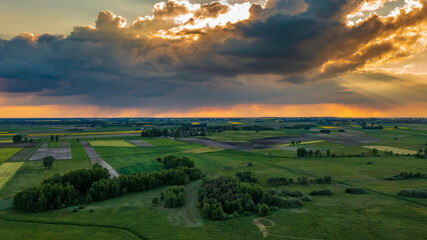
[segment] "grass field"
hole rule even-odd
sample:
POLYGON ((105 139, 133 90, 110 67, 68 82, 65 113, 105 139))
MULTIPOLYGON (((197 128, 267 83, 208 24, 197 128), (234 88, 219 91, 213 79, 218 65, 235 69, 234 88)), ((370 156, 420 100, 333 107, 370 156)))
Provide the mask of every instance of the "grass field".
POLYGON ((17 162, 13 163, 4 163, 0 165, 0 190, 6 182, 12 177, 14 176, 14 175, 23 164, 23 162, 17 162))
POLYGON ((21 148, 0 148, 0 165, 3 161, 4 162, 10 158, 15 154, 21 150, 21 148))
POLYGON ((13 140, 11 139, 0 139, 0 143, 13 143, 13 140))
POLYGON ((292 135, 284 131, 280 131, 279 130, 275 131, 261 131, 257 132, 253 131, 225 131, 220 133, 216 133, 211 136, 207 137, 213 140, 228 142, 245 142, 251 140, 264 138, 273 137, 278 137, 287 136, 292 135))
MULTIPOLYGON (((397 153, 402 150, 416 151, 420 148, 425 148, 427 137, 424 125, 414 126, 408 124, 394 130, 368 130, 346 125, 341 128, 351 133, 370 136, 379 140, 374 143, 346 146, 325 140, 307 141, 291 147, 304 147, 309 149, 330 150, 337 157, 308 157, 298 158, 295 151, 279 149, 258 149, 250 151, 224 150, 203 145, 178 141, 167 138, 111 137, 89 141, 99 155, 121 174, 164 170, 163 164, 156 160, 170 154, 189 157, 208 178, 223 176, 233 176, 238 172, 251 171, 265 191, 270 189, 296 191, 308 194, 313 190, 329 189, 333 192, 333 196, 312 196, 313 200, 296 209, 280 209, 263 218, 255 214, 248 216, 242 215, 232 220, 216 221, 202 218, 199 210, 195 206, 202 180, 194 181, 184 186, 186 191, 186 201, 183 207, 170 209, 152 203, 152 199, 167 190, 167 186, 86 205, 84 209, 73 213, 73 206, 57 210, 35 213, 28 213, 11 209, 12 196, 20 190, 37 184, 56 173, 63 173, 76 169, 93 167, 81 144, 76 140, 70 140, 72 160, 55 161, 52 169, 45 169, 41 162, 20 162, 14 174, 3 174, 9 179, 0 190, 0 238, 15 240, 22 239, 138 239, 302 239, 426 239, 427 233, 427 199, 398 196, 399 190, 411 188, 427 188, 427 179, 411 179, 386 182, 385 177, 392 177, 403 171, 427 173, 427 160, 410 156, 344 157, 340 155, 367 153, 372 147, 382 151, 392 151, 397 153), (334 182, 330 184, 289 185, 281 186, 267 184, 268 177, 279 177, 296 178, 303 176, 310 178, 320 177, 331 175, 334 182), (368 192, 363 195, 346 194, 345 190, 347 186, 362 187, 368 192), (153 145, 149 147, 136 147, 124 140, 142 140, 153 145), (254 221, 266 226, 266 238, 254 221)), ((225 131, 208 137, 218 141, 233 142, 246 142, 256 139, 283 136, 297 136, 315 134, 312 130, 298 129, 280 129, 268 131, 225 131)), ((264 125, 284 123, 269 119, 241 119, 203 120, 186 119, 188 123, 195 122, 221 125, 235 122, 264 125)), ((10 155, 12 149, 0 149, 5 152, 3 159, 10 155)), ((2 174, 1 167, 5 164, 16 164, 7 162, 0 165, 0 183, 2 174)), ((334 123, 320 123, 326 126, 334 123)), ((390 123, 387 128, 395 126, 390 123)))
POLYGON ((104 147, 136 147, 136 146, 127 142, 123 140, 108 140, 104 141, 102 140, 99 140, 95 141, 91 141, 89 142, 92 146, 97 147, 97 146, 104 147))
POLYGON ((62 174, 70 171, 85 168, 91 168, 92 165, 83 148, 79 142, 73 142, 72 144, 71 151, 73 158, 72 160, 59 160, 54 162, 52 169, 46 169, 41 161, 21 162, 19 163, 23 163, 22 165, 12 178, 0 189, 0 200, 11 197, 17 192, 25 188, 38 184, 44 180, 44 179, 53 175, 56 173, 62 174))

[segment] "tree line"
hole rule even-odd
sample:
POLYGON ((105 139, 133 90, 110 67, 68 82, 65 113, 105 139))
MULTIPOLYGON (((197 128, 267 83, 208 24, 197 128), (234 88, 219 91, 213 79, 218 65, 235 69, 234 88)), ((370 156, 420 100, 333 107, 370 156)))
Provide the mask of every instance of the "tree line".
POLYGON ((107 169, 97 168, 89 170, 79 170, 70 172, 63 175, 56 175, 47 179, 39 186, 28 188, 16 194, 13 200, 13 205, 15 209, 35 212, 61 208, 74 204, 83 203, 89 203, 95 201, 102 201, 106 199, 113 198, 133 192, 138 192, 166 185, 181 185, 186 184, 192 180, 199 179, 203 176, 200 170, 196 168, 185 168, 171 169, 158 172, 142 173, 127 175, 121 175, 117 178, 110 179, 107 169))
POLYGON ((271 177, 267 179, 267 183, 270 185, 286 185, 299 184, 303 185, 314 184, 327 184, 331 183, 333 177, 329 176, 325 176, 322 178, 317 177, 317 178, 308 179, 305 175, 300 177, 299 176, 295 182, 293 178, 279 177, 271 177))

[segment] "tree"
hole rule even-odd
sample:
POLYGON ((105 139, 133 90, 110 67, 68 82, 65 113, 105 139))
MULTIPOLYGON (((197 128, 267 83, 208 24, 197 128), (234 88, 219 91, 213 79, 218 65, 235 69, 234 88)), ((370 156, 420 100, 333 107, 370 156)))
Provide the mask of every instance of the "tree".
POLYGON ((318 150, 315 150, 314 155, 317 157, 321 156, 321 154, 320 150, 316 149, 318 150))
POLYGON ((51 135, 50 139, 52 143, 54 140, 54 135, 51 135))
POLYGON ((55 137, 56 142, 60 141, 59 140, 59 136, 57 134, 55 137))
POLYGON ((22 141, 22 136, 20 135, 15 135, 13 138, 13 143, 21 143, 22 141))
POLYGON ((379 155, 378 154, 378 150, 375 148, 372 149, 372 154, 375 156, 379 155))
POLYGON ((43 158, 43 163, 44 167, 49 168, 51 168, 55 159, 55 158, 51 156, 47 156, 43 158))
POLYGON ((327 156, 329 157, 331 154, 330 150, 327 150, 326 153, 327 156))
POLYGON ((307 153, 306 149, 304 148, 298 148, 297 151, 297 156, 300 157, 305 157, 307 153))

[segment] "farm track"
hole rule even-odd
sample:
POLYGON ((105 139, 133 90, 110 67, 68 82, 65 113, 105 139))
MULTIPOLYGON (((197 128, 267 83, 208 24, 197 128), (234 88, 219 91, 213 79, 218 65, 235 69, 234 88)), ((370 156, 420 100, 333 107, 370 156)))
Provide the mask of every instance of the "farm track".
POLYGON ((81 143, 88 156, 93 164, 97 163, 101 165, 102 167, 107 169, 109 171, 110 177, 110 178, 117 177, 119 176, 118 172, 113 168, 106 162, 102 159, 92 146, 90 145, 88 141, 81 141, 81 143))
POLYGON ((43 221, 37 220, 39 221, 33 220, 23 220, 11 219, 0 215, 0 219, 4 221, 23 223, 48 224, 51 225, 76 226, 79 227, 100 228, 104 228, 111 229, 120 230, 128 232, 133 235, 142 240, 146 240, 148 239, 142 236, 142 235, 130 228, 126 227, 120 227, 111 225, 95 224, 87 224, 68 222, 53 222, 43 221))

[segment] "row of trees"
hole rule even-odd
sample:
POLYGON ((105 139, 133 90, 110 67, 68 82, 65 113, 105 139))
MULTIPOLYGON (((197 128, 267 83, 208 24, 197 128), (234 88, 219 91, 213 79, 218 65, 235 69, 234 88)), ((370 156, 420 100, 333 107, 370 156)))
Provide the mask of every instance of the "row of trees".
MULTIPOLYGON (((297 151, 297 156, 300 157, 310 157, 317 156, 315 157, 320 157, 324 156, 322 154, 318 149, 314 151, 312 150, 307 150, 304 148, 298 148, 297 151)), ((327 157, 331 156, 331 154, 330 150, 328 150, 326 151, 326 155, 327 157)))
POLYGON ((302 201, 295 198, 284 198, 278 195, 263 191, 261 187, 255 183, 251 174, 243 173, 236 173, 241 177, 223 177, 215 179, 204 180, 201 188, 199 192, 199 199, 196 205, 201 209, 202 215, 205 218, 210 218, 213 220, 221 220, 235 216, 244 213, 257 212, 261 217, 269 213, 271 208, 288 208, 297 207, 302 205, 302 201), (247 181, 245 182, 241 181, 240 178, 247 181))
POLYGON ((398 175, 396 175, 392 177, 386 177, 385 180, 393 181, 394 180, 401 180, 417 178, 427 178, 427 174, 423 174, 419 172, 415 173, 409 172, 402 172, 398 175))
POLYGON ((25 143, 29 142, 32 143, 33 141, 33 139, 28 140, 28 137, 23 138, 23 136, 18 134, 19 135, 14 135, 12 139, 13 141, 13 143, 25 143))
POLYGON ((109 179, 108 170, 96 168, 91 170, 78 170, 62 175, 57 175, 45 180, 41 186, 26 189, 16 194, 13 201, 13 205, 16 209, 34 212, 65 207, 72 204, 83 203, 89 203, 93 201, 100 201, 133 192, 138 192, 159 187, 165 185, 181 185, 186 184, 191 180, 200 179, 202 175, 201 171, 196 168, 187 168, 165 170, 160 172, 142 173, 130 175, 122 175, 117 178, 109 179))
POLYGON ((305 176, 301 176, 303 177, 298 177, 296 182, 293 178, 279 177, 271 177, 267 179, 267 183, 271 185, 284 185, 299 184, 303 185, 314 184, 327 184, 331 183, 333 177, 329 176, 325 176, 322 178, 317 178, 309 179, 305 176))

